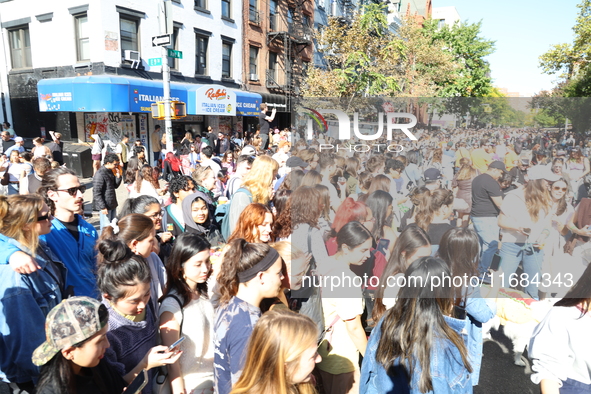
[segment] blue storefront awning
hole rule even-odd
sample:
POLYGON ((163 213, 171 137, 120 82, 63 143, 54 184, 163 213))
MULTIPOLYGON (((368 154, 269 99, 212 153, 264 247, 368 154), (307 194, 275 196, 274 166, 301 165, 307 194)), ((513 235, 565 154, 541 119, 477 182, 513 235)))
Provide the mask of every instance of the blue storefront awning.
MULTIPOLYGON (((148 80, 137 78, 103 75, 96 76, 84 76, 64 78, 46 79, 38 81, 38 99, 40 111, 45 112, 151 112, 151 104, 163 100, 163 90, 162 81, 148 80)), ((206 85, 171 83, 171 99, 187 103, 187 115, 212 115, 209 113, 198 112, 196 106, 189 104, 195 101, 195 91, 206 85)), ((261 98, 259 94, 226 88, 236 95, 236 115, 247 116, 258 116, 261 98)))

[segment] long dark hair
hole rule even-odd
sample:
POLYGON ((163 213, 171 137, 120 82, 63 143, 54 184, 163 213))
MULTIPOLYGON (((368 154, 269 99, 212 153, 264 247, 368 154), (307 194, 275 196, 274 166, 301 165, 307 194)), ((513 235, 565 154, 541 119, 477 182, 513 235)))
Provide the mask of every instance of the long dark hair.
POLYGON ((160 203, 155 197, 147 195, 141 195, 135 198, 128 198, 125 202, 118 216, 119 220, 128 215, 133 214, 143 214, 149 211, 151 205, 157 204, 160 205, 160 203))
POLYGON ((359 222, 354 221, 348 223, 342 227, 340 231, 337 233, 336 240, 339 252, 341 250, 343 245, 347 245, 351 249, 355 248, 362 244, 369 239, 372 238, 370 231, 359 222))
MULTIPOLYGON (((478 237, 475 231, 467 228, 454 228, 447 231, 442 237, 438 251, 438 256, 444 260, 448 265, 454 277, 472 277, 477 275, 477 269, 479 258, 480 250, 478 237)), ((459 286, 454 288, 454 294, 455 304, 458 305, 463 301, 465 301, 466 293, 463 286, 459 286)))
POLYGON ((419 247, 430 246, 430 239, 428 235, 424 230, 417 226, 408 226, 400 235, 396 241, 392 252, 380 279, 380 283, 375 295, 375 302, 373 310, 373 319, 376 323, 381 317, 386 309, 383 303, 383 298, 387 279, 392 276, 405 272, 409 263, 406 259, 409 256, 414 254, 419 247))
MULTIPOLYGON (((162 299, 174 289, 183 299, 183 307, 189 304, 192 299, 192 291, 184 278, 184 264, 190 259, 197 254, 204 251, 209 251, 211 244, 203 237, 194 233, 183 233, 176 239, 170 255, 167 261, 166 272, 167 270, 167 283, 162 299)), ((197 289, 200 296, 203 295, 207 297, 207 282, 197 284, 197 289)))
POLYGON ((374 238, 377 242, 383 237, 384 233, 383 227, 385 226, 388 220, 386 216, 388 208, 393 202, 393 197, 387 192, 381 190, 377 190, 370 194, 366 201, 366 205, 372 212, 375 222, 371 231, 374 238))
POLYGON ((420 376, 418 380, 418 388, 420 392, 425 393, 433 390, 432 377, 430 372, 431 350, 436 346, 438 341, 449 340, 459 351, 465 368, 471 373, 472 369, 468 360, 468 353, 462 338, 446 323, 444 316, 449 315, 453 309, 453 294, 451 286, 446 286, 446 281, 435 286, 433 278, 451 277, 451 271, 447 265, 442 259, 430 257, 423 257, 410 265, 405 274, 406 284, 400 289, 398 300, 393 308, 387 311, 381 326, 381 334, 375 358, 388 371, 395 360, 399 359, 408 372, 411 382, 416 371, 415 362, 420 366, 420 376))

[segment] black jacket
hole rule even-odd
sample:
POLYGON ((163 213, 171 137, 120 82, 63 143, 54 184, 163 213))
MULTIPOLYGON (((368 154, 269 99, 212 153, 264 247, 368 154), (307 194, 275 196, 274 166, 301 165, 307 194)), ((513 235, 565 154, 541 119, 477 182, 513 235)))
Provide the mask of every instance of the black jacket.
POLYGON ((93 181, 93 198, 96 210, 100 210, 105 209, 112 210, 117 208, 118 204, 116 196, 116 190, 121 184, 122 177, 116 177, 111 170, 101 166, 95 175, 93 181))

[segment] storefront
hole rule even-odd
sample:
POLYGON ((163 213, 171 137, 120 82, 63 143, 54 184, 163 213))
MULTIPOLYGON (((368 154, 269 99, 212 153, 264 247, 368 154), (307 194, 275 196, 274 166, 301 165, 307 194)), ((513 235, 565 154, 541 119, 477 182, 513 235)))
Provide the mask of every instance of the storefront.
MULTIPOLYGON (((140 139, 145 146, 149 145, 149 134, 156 124, 164 125, 164 121, 153 120, 151 116, 151 104, 163 100, 163 90, 162 81, 147 80, 136 78, 105 75, 64 78, 45 79, 38 82, 38 97, 40 112, 75 112, 78 125, 78 140, 91 142, 90 135, 96 133, 116 144, 126 134, 131 140, 140 139)), ((203 132, 210 126, 215 130, 228 131, 243 131, 244 118, 258 118, 261 95, 229 88, 219 85, 206 85, 171 83, 171 99, 187 103, 187 117, 173 122, 173 130, 178 143, 184 131, 203 132)))
POLYGON ((271 123, 271 127, 276 127, 280 129, 290 128, 291 124, 290 103, 289 105, 288 97, 284 95, 273 94, 267 93, 262 93, 262 103, 266 103, 268 106, 268 111, 271 111, 274 107, 276 110, 275 120, 271 123))

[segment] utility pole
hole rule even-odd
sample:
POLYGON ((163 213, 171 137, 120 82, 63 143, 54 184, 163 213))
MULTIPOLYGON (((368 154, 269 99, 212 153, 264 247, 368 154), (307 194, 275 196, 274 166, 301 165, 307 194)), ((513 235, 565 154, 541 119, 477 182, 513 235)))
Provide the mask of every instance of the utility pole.
MULTIPOLYGON (((167 152, 173 152, 172 122, 170 88, 170 71, 168 61, 168 49, 165 45, 161 47, 162 67, 163 89, 163 94, 165 122, 166 148, 167 152)), ((172 5, 170 0, 161 0, 160 5, 159 19, 160 25, 160 31, 161 35, 168 34, 172 36, 173 32, 172 5)))

